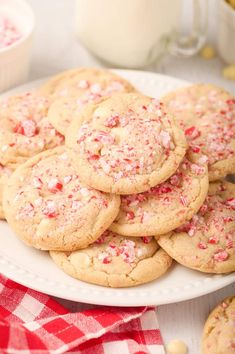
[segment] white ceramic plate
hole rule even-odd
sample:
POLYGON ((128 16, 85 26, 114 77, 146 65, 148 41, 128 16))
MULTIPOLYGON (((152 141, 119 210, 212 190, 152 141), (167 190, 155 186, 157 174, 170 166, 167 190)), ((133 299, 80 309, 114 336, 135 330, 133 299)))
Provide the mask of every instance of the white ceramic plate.
MULTIPOLYGON (((147 284, 131 288, 123 289, 112 289, 89 284, 73 279, 61 271, 51 260, 48 254, 28 247, 18 240, 5 222, 0 222, 0 272, 6 276, 22 284, 39 291, 62 298, 87 303, 107 305, 126 306, 157 305, 171 303, 193 298, 212 292, 229 284, 235 282, 235 273, 226 275, 219 275, 205 274, 185 268, 182 266, 175 264, 166 275, 157 280, 147 284)), ((158 97, 168 91, 187 85, 187 82, 162 75, 145 72, 133 71, 116 70, 117 73, 131 81, 139 90, 148 95, 158 97)), ((20 87, 9 92, 7 95, 21 91, 30 90, 37 87, 43 80, 39 80, 20 87)))

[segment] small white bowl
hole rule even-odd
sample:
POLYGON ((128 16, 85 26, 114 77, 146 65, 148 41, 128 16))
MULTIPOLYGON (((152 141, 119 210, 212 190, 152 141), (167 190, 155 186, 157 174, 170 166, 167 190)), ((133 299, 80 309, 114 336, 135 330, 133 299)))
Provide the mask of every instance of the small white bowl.
POLYGON ((0 92, 4 91, 11 87, 18 85, 26 81, 28 76, 31 53, 32 36, 35 24, 34 15, 31 8, 25 0, 0 0, 0 14, 7 17, 12 21, 22 34, 21 38, 12 44, 4 48, 0 49, 0 92))
POLYGON ((235 64, 235 10, 224 0, 220 0, 218 10, 219 11, 218 16, 218 50, 220 55, 225 62, 229 64, 235 64))

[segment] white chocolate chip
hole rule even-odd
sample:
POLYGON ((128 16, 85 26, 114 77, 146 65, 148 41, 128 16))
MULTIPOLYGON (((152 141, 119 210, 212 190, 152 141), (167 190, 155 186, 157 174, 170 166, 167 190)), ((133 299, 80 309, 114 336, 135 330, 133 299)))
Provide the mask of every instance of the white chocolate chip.
POLYGON ((186 354, 188 353, 188 349, 186 345, 183 341, 175 339, 171 341, 167 344, 166 349, 167 354, 186 354))
POLYGON ((43 237, 41 236, 47 233, 50 232, 51 228, 52 230, 54 226, 55 228, 55 223, 54 219, 42 219, 38 226, 38 228, 36 232, 36 236, 39 237, 43 237))
POLYGON ((75 268, 77 267, 80 268, 86 269, 90 264, 91 263, 90 258, 87 254, 84 253, 74 252, 69 256, 70 261, 75 268))

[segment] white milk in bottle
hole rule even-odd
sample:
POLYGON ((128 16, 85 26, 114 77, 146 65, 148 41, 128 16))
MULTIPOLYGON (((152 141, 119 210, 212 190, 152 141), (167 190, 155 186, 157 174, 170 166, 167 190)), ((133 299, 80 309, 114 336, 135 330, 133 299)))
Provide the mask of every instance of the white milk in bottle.
POLYGON ((161 54, 165 49, 166 43, 172 32, 178 26, 181 10, 181 0, 77 0, 76 9, 76 31, 79 38, 86 48, 90 50, 95 55, 113 65, 127 67, 141 67, 147 65, 161 54))

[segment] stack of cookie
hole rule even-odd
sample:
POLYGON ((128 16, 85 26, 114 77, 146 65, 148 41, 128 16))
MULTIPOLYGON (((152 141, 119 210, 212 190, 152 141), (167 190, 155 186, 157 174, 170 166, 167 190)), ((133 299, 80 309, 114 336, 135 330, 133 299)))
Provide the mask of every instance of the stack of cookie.
POLYGON ((65 272, 78 279, 97 284, 114 287, 132 286, 156 279, 168 270, 173 258, 185 266, 207 272, 222 273, 235 270, 234 240, 235 236, 235 185, 220 179, 235 171, 235 100, 222 90, 206 85, 196 85, 171 94, 159 101, 140 94, 125 80, 109 72, 95 69, 80 69, 63 73, 51 79, 37 93, 29 94, 47 98, 47 109, 43 103, 37 106, 33 101, 31 108, 25 95, 12 98, 2 104, 4 126, 14 138, 14 146, 2 138, 10 151, 14 148, 12 156, 5 152, 0 138, 0 147, 5 160, 14 161, 16 155, 20 155, 19 164, 2 162, 2 169, 10 168, 8 182, 1 183, 4 187, 3 208, 6 219, 18 237, 30 246, 49 251, 52 258, 65 272), (28 137, 25 132, 31 132, 28 121, 35 122, 34 134, 28 137), (29 154, 21 145, 21 140, 26 141, 33 151, 29 154), (54 133, 45 133, 42 124, 45 120, 54 133), (38 151, 36 136, 44 142, 38 151), (218 181, 210 184, 208 194, 209 179, 218 181), (52 140, 53 146, 48 143, 49 135, 52 140), (46 108, 45 113, 37 112, 46 108))

